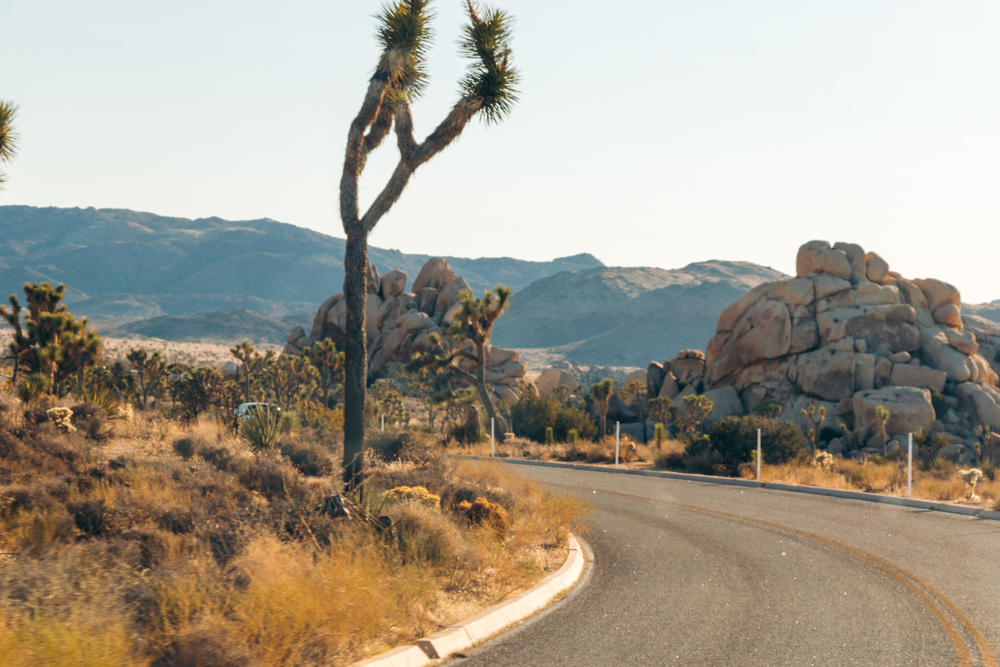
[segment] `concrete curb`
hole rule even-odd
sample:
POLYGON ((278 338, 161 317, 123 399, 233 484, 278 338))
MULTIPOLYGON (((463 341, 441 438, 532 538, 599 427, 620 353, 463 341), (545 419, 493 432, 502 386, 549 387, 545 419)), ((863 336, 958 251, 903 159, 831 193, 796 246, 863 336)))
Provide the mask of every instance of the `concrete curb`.
POLYGON ((374 657, 354 663, 349 667, 421 667, 481 642, 511 625, 525 619, 545 607, 558 595, 573 586, 584 571, 585 559, 582 548, 574 535, 569 535, 569 551, 566 561, 556 572, 548 576, 529 590, 496 605, 474 616, 420 640, 414 645, 400 647, 374 657))
MULTIPOLYGON (((572 469, 617 474, 623 474, 665 478, 712 484, 749 487, 850 499, 928 510, 994 520, 1000 520, 1000 511, 977 508, 940 502, 863 492, 848 491, 818 487, 718 477, 702 475, 661 471, 618 469, 592 465, 545 461, 535 461, 523 459, 497 458, 495 460, 503 463, 572 469)), ((490 457, 473 457, 469 456, 464 458, 483 461, 489 461, 490 457)))

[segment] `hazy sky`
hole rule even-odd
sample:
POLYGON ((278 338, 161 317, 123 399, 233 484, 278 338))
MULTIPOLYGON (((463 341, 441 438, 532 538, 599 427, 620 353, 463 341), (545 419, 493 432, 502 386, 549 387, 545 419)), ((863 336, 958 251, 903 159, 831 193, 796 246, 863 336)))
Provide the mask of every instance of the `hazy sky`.
MULTIPOLYGON (((516 19, 515 60, 523 74, 522 99, 508 122, 488 128, 476 121, 454 145, 418 171, 400 201, 374 231, 371 244, 421 253, 544 259, 590 251, 607 264, 673 267, 708 259, 748 260, 792 273, 797 246, 814 238, 857 242, 877 252, 906 277, 935 276, 955 283, 971 303, 1000 298, 997 264, 1000 225, 1000 4, 993 0, 697 1, 499 0, 516 19)), ((0 204, 129 208, 167 215, 240 219, 268 217, 343 237, 336 206, 345 137, 377 58, 372 15, 380 3, 368 0, 172 0, 0 0, 0 97, 20 104, 21 149, 0 204)), ((455 45, 462 18, 460 0, 437 0, 430 91, 414 106, 417 134, 429 133, 453 103, 463 66, 455 45)), ((368 165, 362 195, 372 199, 398 159, 389 141, 368 165)))

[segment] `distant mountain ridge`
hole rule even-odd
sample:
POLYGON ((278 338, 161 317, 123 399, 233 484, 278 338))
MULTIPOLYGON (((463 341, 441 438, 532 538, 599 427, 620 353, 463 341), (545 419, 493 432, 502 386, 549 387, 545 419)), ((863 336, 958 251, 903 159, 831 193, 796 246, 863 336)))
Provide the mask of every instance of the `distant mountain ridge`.
POLYGON ((747 262, 715 261, 693 263, 681 269, 669 270, 655 268, 599 267, 577 272, 565 272, 539 280, 513 296, 510 311, 495 324, 493 340, 498 345, 517 348, 545 348, 573 363, 644 367, 649 361, 667 359, 681 349, 702 349, 714 334, 717 321, 723 309, 758 284, 788 277, 779 271, 747 262))
MULTIPOLYGON (((26 281, 64 282, 68 288, 67 302, 76 313, 112 324, 167 315, 181 316, 240 307, 270 317, 311 310, 342 289, 344 239, 268 219, 231 222, 216 217, 191 220, 120 209, 39 208, 24 206, 0 206, 0 294, 18 293, 26 281)), ((508 258, 446 258, 477 293, 503 282, 518 290, 540 278, 565 270, 579 270, 603 265, 594 256, 583 254, 542 263, 508 258)), ((412 279, 430 256, 372 247, 369 252, 371 262, 382 272, 401 268, 412 279)))

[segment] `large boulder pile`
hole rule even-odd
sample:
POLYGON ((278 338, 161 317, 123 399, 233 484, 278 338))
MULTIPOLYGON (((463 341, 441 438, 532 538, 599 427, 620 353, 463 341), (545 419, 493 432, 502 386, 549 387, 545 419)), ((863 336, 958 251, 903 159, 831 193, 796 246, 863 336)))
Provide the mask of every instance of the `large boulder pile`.
MULTIPOLYGON (((715 336, 708 344, 702 377, 690 377, 687 387, 724 399, 722 413, 738 414, 750 411, 766 400, 782 405, 781 416, 811 426, 799 413, 808 403, 827 406, 824 426, 846 430, 855 449, 880 444, 875 408, 884 404, 892 415, 886 428, 890 437, 917 431, 946 433, 954 444, 972 446, 979 426, 996 427, 1000 422, 1000 392, 997 388, 1000 365, 1000 326, 981 318, 962 318, 960 294, 955 287, 936 279, 908 280, 890 269, 885 259, 854 244, 813 241, 799 248, 795 278, 760 285, 724 310, 719 319, 715 336)), ((649 395, 671 395, 678 378, 672 361, 661 384, 652 381, 659 365, 651 365, 649 395)))
MULTIPOLYGON (((448 342, 444 330, 460 307, 459 293, 471 290, 467 282, 452 271, 447 261, 439 257, 426 261, 413 283, 410 293, 406 291, 407 274, 399 270, 392 270, 381 276, 372 264, 369 271, 366 320, 369 380, 391 377, 416 354, 430 350, 430 334, 438 334, 447 348, 448 342)), ((283 353, 296 355, 318 340, 332 339, 340 350, 345 348, 346 302, 342 292, 327 300, 317 311, 311 330, 308 335, 300 325, 289 334, 283 353)), ((487 356, 487 380, 500 398, 512 398, 532 386, 525 378, 528 369, 515 351, 491 346, 487 356)), ((464 359, 460 364, 466 371, 472 371, 474 364, 464 359)))

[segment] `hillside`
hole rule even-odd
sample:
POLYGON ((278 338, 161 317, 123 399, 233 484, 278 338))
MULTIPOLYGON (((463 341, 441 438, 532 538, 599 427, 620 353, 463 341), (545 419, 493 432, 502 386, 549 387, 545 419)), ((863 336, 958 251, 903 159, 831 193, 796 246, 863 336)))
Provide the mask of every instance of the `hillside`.
MULTIPOLYGON (((70 291, 67 301, 74 312, 107 323, 121 323, 163 316, 176 316, 240 308, 273 317, 308 311, 342 289, 344 240, 269 219, 233 222, 215 218, 191 220, 117 209, 73 209, 0 206, 0 295, 18 292, 25 281, 65 282, 70 291)), ((447 258, 456 272, 463 276, 477 293, 502 281, 517 290, 538 279, 561 271, 585 269, 602 265, 594 256, 584 254, 541 263, 507 258, 447 258)), ((430 256, 371 247, 369 260, 383 272, 393 268, 403 269, 412 279, 430 256)))
POLYGON ((722 310, 754 286, 787 276, 772 269, 745 262, 712 261, 692 264, 680 269, 600 267, 582 271, 561 273, 538 281, 513 296, 510 311, 496 323, 493 340, 498 346, 518 348, 545 348, 547 353, 576 363, 624 366, 644 366, 651 360, 673 356, 679 349, 702 348, 714 334, 718 317, 722 310))
POLYGON ((114 327, 101 329, 101 332, 114 337, 134 335, 173 341, 192 342, 235 343, 247 338, 251 343, 280 345, 284 343, 289 331, 296 325, 309 326, 313 314, 303 312, 278 318, 266 316, 243 308, 233 309, 182 316, 163 316, 145 319, 114 327))

